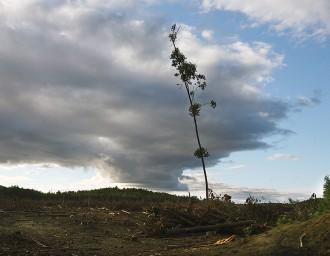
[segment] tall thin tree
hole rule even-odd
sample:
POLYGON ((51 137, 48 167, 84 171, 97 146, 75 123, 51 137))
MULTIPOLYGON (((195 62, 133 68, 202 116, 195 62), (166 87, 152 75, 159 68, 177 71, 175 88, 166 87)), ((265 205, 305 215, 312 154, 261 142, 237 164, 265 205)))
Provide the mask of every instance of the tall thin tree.
MULTIPOLYGON (((179 28, 174 24, 171 28, 169 36, 171 42, 173 46, 173 50, 170 57, 172 61, 172 66, 175 67, 177 72, 173 75, 176 77, 179 77, 182 83, 177 85, 183 85, 186 91, 189 102, 189 114, 192 116, 193 120, 198 147, 195 151, 193 155, 200 159, 201 159, 204 175, 205 181, 205 185, 206 199, 209 200, 209 191, 207 175, 205 163, 205 158, 209 156, 207 149, 203 147, 200 139, 197 118, 200 114, 202 104, 198 102, 196 98, 196 93, 198 89, 204 91, 207 85, 205 75, 197 73, 197 68, 196 64, 189 62, 184 54, 180 50, 176 45, 179 28)), ((213 99, 208 103, 212 108, 216 108, 216 103, 213 99)))

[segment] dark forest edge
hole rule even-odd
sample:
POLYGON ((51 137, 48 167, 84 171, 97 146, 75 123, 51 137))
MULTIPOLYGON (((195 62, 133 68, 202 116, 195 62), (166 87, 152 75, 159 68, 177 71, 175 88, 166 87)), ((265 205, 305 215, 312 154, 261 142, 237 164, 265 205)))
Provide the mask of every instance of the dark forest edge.
MULTIPOLYGON (((85 199, 106 200, 117 200, 140 201, 144 202, 148 201, 153 202, 162 202, 166 201, 177 202, 202 202, 196 197, 174 195, 163 192, 156 192, 145 189, 137 188, 126 188, 110 187, 90 190, 68 191, 63 192, 59 191, 55 192, 49 192, 45 193, 38 190, 23 188, 16 186, 7 187, 0 185, 0 198, 15 199, 45 200, 59 199, 70 200, 81 200, 85 199)), ((323 199, 318 197, 317 201, 330 202, 330 180, 329 176, 324 177, 323 194, 323 199)), ((253 204, 259 204, 262 202, 250 195, 247 199, 246 203, 253 204)), ((303 202, 296 201, 289 198, 289 204, 301 203, 303 202)), ((316 199, 316 195, 314 193, 311 198, 312 199, 316 199)), ((222 200, 213 200, 217 202, 222 200)))
POLYGON ((291 200, 287 203, 263 203, 257 200, 251 200, 241 204, 219 200, 200 200, 196 197, 180 196, 134 188, 123 188, 113 187, 81 191, 53 192, 44 193, 36 190, 21 188, 17 186, 8 187, 0 186, 0 209, 5 210, 10 210, 19 209, 24 210, 39 209, 47 207, 69 208, 90 207, 104 207, 114 210, 144 211, 147 209, 157 210, 172 209, 180 214, 185 214, 199 209, 202 211, 208 211, 213 209, 233 219, 246 220, 254 220, 258 223, 272 225, 292 223, 298 221, 304 221, 313 217, 321 215, 330 210, 330 181, 327 175, 324 180, 324 198, 317 198, 313 197, 304 201, 297 201, 291 200))
POLYGON ((5 187, 0 185, 0 198, 17 199, 44 200, 60 199, 63 200, 82 200, 86 199, 105 200, 126 200, 130 201, 134 200, 143 201, 155 201, 159 202, 168 201, 174 201, 199 200, 195 197, 188 198, 190 197, 172 195, 167 193, 161 192, 155 192, 144 189, 134 188, 125 188, 121 189, 117 187, 110 187, 90 190, 70 191, 60 192, 62 191, 53 192, 49 192, 45 193, 37 190, 31 189, 22 188, 18 186, 5 187))

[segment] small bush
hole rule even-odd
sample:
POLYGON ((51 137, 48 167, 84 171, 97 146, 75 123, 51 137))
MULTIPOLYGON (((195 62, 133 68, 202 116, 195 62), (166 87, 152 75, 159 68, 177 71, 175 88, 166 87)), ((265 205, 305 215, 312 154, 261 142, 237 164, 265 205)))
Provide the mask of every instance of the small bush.
POLYGON ((285 224, 289 224, 293 222, 293 221, 290 216, 287 215, 287 214, 283 214, 279 216, 277 220, 277 225, 285 224))

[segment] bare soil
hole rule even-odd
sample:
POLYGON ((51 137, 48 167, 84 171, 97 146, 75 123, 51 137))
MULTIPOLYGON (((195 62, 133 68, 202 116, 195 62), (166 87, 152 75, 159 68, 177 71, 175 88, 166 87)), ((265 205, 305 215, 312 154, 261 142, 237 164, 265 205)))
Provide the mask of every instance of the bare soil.
POLYGON ((51 206, 33 210, 19 209, 0 210, 0 255, 8 256, 33 255, 56 255, 60 256, 107 255, 147 255, 151 256, 162 255, 330 255, 330 212, 312 218, 307 221, 278 226, 259 235, 247 236, 238 233, 234 241, 224 245, 214 245, 217 240, 229 237, 233 234, 221 234, 211 233, 207 235, 205 233, 170 237, 149 236, 145 231, 148 224, 148 215, 140 211, 111 210, 104 207, 97 208, 77 207, 63 208, 59 206, 51 206), (299 238, 303 233, 307 234, 302 238, 303 246, 301 249, 299 238))

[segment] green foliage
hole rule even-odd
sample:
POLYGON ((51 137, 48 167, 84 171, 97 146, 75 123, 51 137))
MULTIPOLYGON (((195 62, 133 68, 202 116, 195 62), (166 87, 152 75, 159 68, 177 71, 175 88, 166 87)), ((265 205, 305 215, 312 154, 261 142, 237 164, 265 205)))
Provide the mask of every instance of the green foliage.
POLYGON ((288 198, 288 200, 290 204, 294 204, 299 203, 299 200, 295 200, 291 198, 288 198))
POLYGON ((258 224, 253 224, 244 228, 243 229, 243 233, 247 236, 249 236, 259 234, 265 231, 267 228, 266 226, 258 224))
POLYGON ((202 104, 196 103, 192 104, 189 108, 189 111, 191 116, 198 116, 200 115, 201 105, 202 104))
POLYGON ((259 199, 255 197, 250 194, 249 193, 249 197, 246 199, 245 203, 249 205, 254 204, 256 204, 260 202, 260 200, 259 199))
MULTIPOLYGON (((171 54, 170 58, 172 61, 172 66, 176 68, 177 72, 173 75, 176 77, 179 77, 185 87, 186 87, 189 98, 191 102, 190 112, 192 116, 198 116, 200 111, 201 105, 200 103, 194 101, 194 96, 197 89, 205 90, 207 86, 206 79, 205 75, 197 73, 197 68, 196 64, 189 62, 185 56, 176 45, 177 36, 179 29, 176 28, 176 25, 172 25, 171 32, 169 35, 170 40, 172 43, 174 48, 171 54)), ((212 108, 216 108, 216 102, 213 100, 211 100, 210 104, 212 108)))
POLYGON ((288 215, 287 214, 283 214, 279 216, 277 220, 277 225, 287 224, 291 224, 293 222, 292 218, 288 215))
POLYGON ((43 193, 32 189, 27 189, 21 188, 17 186, 12 186, 8 188, 6 187, 1 186, 0 189, 0 196, 1 198, 5 198, 9 197, 13 199, 18 199, 25 198, 36 199, 38 200, 43 198, 43 193))
POLYGON ((17 186, 7 187, 0 187, 0 198, 7 198, 15 200, 23 199, 40 200, 60 200, 64 201, 77 200, 85 200, 120 201, 132 201, 155 202, 172 201, 174 202, 183 200, 187 200, 187 197, 181 197, 165 193, 155 192, 150 191, 143 189, 128 188, 120 189, 118 187, 97 189, 92 190, 80 191, 73 191, 50 193, 52 192, 45 193, 31 189, 27 189, 21 188, 17 186))
POLYGON ((325 176, 324 180, 323 191, 323 198, 328 201, 330 201, 330 178, 329 176, 325 176))
POLYGON ((208 151, 206 150, 208 149, 206 149, 202 147, 202 148, 195 149, 197 150, 194 152, 194 156, 198 157, 196 158, 208 157, 209 155, 208 151))
POLYGON ((212 108, 216 108, 216 102, 213 100, 210 101, 210 105, 212 108))

